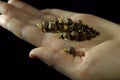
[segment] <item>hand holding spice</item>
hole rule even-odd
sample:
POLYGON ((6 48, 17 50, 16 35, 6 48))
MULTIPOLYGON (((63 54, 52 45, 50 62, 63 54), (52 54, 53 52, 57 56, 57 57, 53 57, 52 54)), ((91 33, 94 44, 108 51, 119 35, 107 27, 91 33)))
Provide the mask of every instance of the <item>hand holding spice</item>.
POLYGON ((119 25, 115 23, 101 18, 90 14, 77 13, 58 9, 49 9, 40 11, 25 3, 19 0, 9 0, 9 4, 4 2, 0 1, 0 25, 4 28, 10 31, 18 37, 36 46, 37 48, 33 49, 30 53, 30 58, 36 58, 42 60, 47 64, 51 66, 60 72, 67 76, 73 80, 99 80, 103 79, 105 80, 116 79, 120 80, 120 40, 119 36, 120 32, 120 25, 119 25), (57 16, 69 17, 64 19, 60 18, 49 22, 49 19, 59 17, 57 16), (82 52, 80 51, 84 52, 85 56, 84 57, 82 57, 78 55, 82 52), (54 35, 56 32, 58 37, 62 38, 62 39, 55 38, 54 35), (37 24, 37 29, 34 25, 40 21, 44 21, 41 23, 37 24), (86 23, 91 25, 91 27, 90 27, 82 22, 83 21, 86 23), (78 22, 73 22, 72 20, 76 20, 78 22), (77 27, 73 27, 76 25, 77 23, 77 27), (45 12, 49 13, 47 14, 47 16, 45 12), (74 53, 76 54, 74 57, 74 53), (99 34, 100 31, 100 36, 99 34), (98 37, 96 36, 99 35, 98 37), (77 36, 82 36, 80 37, 77 36))

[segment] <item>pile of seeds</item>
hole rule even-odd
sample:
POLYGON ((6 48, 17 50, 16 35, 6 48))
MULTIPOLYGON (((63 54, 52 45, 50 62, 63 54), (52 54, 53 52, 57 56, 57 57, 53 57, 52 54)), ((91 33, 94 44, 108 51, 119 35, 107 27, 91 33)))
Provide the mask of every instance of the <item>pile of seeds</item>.
POLYGON ((77 41, 92 40, 90 39, 94 38, 100 34, 99 32, 95 30, 91 27, 90 27, 82 22, 81 20, 76 21, 78 22, 74 22, 70 19, 72 18, 68 18, 58 17, 60 18, 56 18, 53 20, 46 21, 38 23, 36 26, 40 29, 45 32, 50 32, 57 33, 56 36, 65 40, 73 40, 77 41))

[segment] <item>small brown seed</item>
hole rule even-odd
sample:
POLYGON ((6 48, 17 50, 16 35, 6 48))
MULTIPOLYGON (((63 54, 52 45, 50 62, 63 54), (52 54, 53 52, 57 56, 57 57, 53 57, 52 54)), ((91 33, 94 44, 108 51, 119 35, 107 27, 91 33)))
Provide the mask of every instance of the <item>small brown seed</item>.
POLYGON ((64 31, 68 31, 69 27, 68 29, 68 25, 64 25, 64 27, 63 25, 64 31))
POLYGON ((63 24, 64 23, 63 19, 64 21, 63 17, 61 17, 57 19, 59 24, 63 24))
POLYGON ((96 32, 96 35, 100 35, 100 32, 96 32))
POLYGON ((43 27, 43 31, 49 32, 47 31, 49 31, 48 26, 49 25, 48 21, 46 21, 42 23, 43 27))
POLYGON ((65 18, 64 21, 65 24, 69 26, 74 23, 73 22, 71 19, 71 18, 65 18))
POLYGON ((40 21, 37 25, 36 23, 36 27, 37 27, 42 30, 43 30, 43 26, 41 22, 40 21))
POLYGON ((70 38, 70 34, 66 32, 63 32, 63 36, 64 40, 69 40, 70 38))
POLYGON ((53 22, 49 22, 48 29, 51 31, 55 32, 57 29, 56 24, 53 22))
POLYGON ((76 23, 75 25, 74 23, 69 26, 69 31, 71 32, 75 30, 76 30, 76 23))
POLYGON ((62 24, 58 24, 57 27, 57 32, 65 31, 64 30, 63 25, 62 24))
POLYGON ((84 41, 85 39, 84 34, 83 36, 83 32, 79 32, 78 42, 79 41, 84 41))
POLYGON ((78 32, 74 31, 72 31, 71 34, 71 38, 74 40, 78 40, 79 35, 78 32))
POLYGON ((67 47, 69 48, 65 48, 64 51, 70 54, 75 55, 76 51, 74 47, 67 47))
POLYGON ((57 18, 56 18, 51 22, 54 22, 57 26, 59 23, 59 22, 57 18))
POLYGON ((82 24, 83 23, 82 20, 78 20, 78 24, 82 24))
POLYGON ((63 32, 58 32, 56 35, 57 37, 62 38, 63 38, 63 32))

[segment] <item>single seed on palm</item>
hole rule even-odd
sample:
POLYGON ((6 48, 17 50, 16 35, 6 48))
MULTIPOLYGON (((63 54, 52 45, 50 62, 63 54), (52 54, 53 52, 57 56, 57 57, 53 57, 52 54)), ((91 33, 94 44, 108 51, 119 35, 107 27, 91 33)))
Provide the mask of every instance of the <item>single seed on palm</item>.
POLYGON ((72 55, 75 55, 76 53, 76 51, 74 47, 67 47, 69 48, 65 48, 64 50, 67 54, 68 53, 72 55))

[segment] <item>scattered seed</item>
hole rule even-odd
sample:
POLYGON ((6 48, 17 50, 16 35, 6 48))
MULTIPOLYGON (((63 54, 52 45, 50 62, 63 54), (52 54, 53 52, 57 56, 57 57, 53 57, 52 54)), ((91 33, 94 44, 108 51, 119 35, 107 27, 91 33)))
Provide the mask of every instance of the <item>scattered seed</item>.
POLYGON ((51 31, 56 31, 57 29, 56 24, 53 22, 49 22, 48 29, 51 31))
POLYGON ((49 31, 48 27, 49 23, 46 21, 42 23, 43 27, 43 31, 48 32, 49 31))
POLYGON ((64 25, 64 27, 63 25, 64 31, 68 31, 68 25, 64 25))
POLYGON ((71 18, 65 18, 64 21, 65 24, 69 26, 74 23, 73 22, 71 19, 71 18))
POLYGON ((37 27, 42 30, 43 30, 43 26, 41 22, 37 24, 36 23, 36 27, 37 27))
POLYGON ((67 47, 69 48, 65 48, 64 51, 67 53, 72 54, 70 55, 75 55, 76 51, 74 47, 67 47))
POLYGON ((59 17, 61 18, 58 18, 58 22, 59 24, 63 24, 64 23, 63 19, 64 21, 63 17, 59 17))
POLYGON ((66 32, 63 32, 63 36, 64 40, 70 40, 70 34, 66 32))
POLYGON ((79 33, 75 31, 72 31, 71 33, 71 37, 73 40, 77 40, 78 42, 79 33))
POLYGON ((63 32, 59 32, 55 35, 59 38, 63 38, 63 32))

